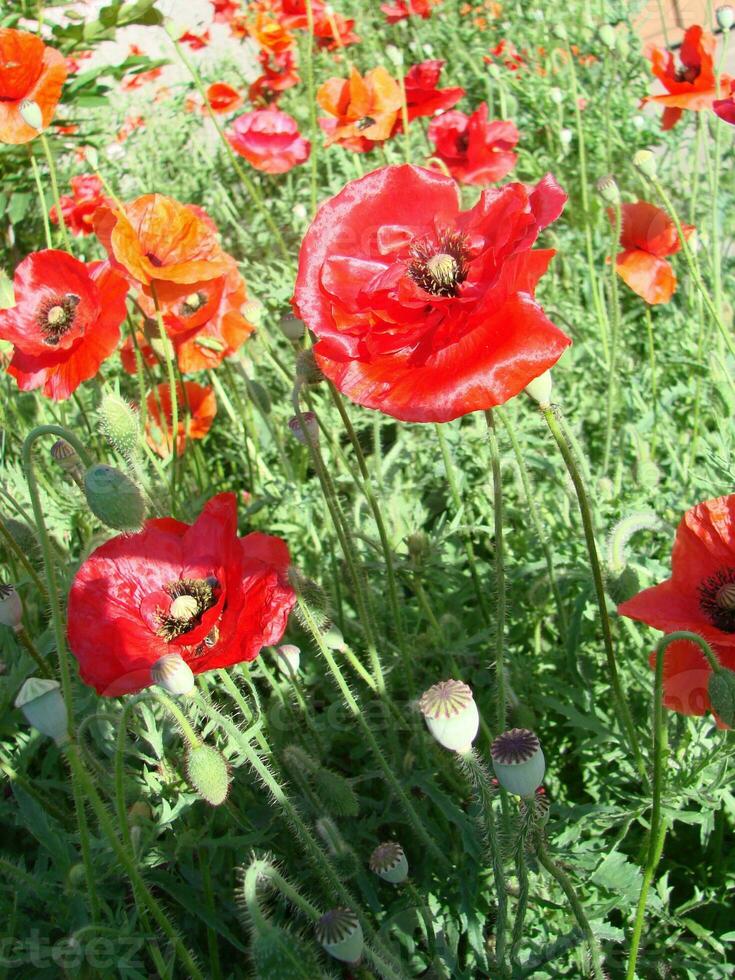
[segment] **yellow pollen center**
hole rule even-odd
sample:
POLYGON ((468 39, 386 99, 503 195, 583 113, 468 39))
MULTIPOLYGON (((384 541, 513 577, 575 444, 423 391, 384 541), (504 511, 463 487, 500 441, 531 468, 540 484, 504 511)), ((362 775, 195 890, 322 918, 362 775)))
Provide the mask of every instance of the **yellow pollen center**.
POLYGON ((716 594, 715 601, 720 608, 728 610, 735 610, 735 583, 729 583, 722 586, 716 594))
POLYGON ((64 320, 66 315, 63 307, 57 305, 52 307, 47 314, 47 320, 50 325, 54 326, 60 324, 64 320))
POLYGON ((435 282, 441 285, 449 285, 455 280, 458 270, 457 262, 454 257, 446 253, 438 253, 426 261, 426 268, 429 274, 435 282))
POLYGON ((169 615, 175 619, 187 621, 195 617, 199 611, 199 605, 196 599, 190 595, 181 595, 174 599, 170 606, 169 615))

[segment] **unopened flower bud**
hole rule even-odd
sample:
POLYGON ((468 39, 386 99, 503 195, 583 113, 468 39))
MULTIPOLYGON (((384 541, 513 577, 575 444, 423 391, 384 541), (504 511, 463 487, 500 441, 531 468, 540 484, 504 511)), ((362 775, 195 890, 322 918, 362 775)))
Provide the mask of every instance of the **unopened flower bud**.
POLYGON ((15 700, 15 707, 19 708, 30 725, 43 734, 54 739, 57 745, 62 745, 69 740, 67 709, 57 681, 51 679, 30 677, 24 682, 15 700))
POLYGON ((601 42, 609 51, 613 51, 616 45, 616 30, 609 24, 604 24, 599 27, 598 35, 601 42))
POLYGON ((96 517, 107 526, 122 531, 134 531, 141 527, 145 514, 145 505, 139 488, 126 474, 116 468, 101 464, 95 464, 87 470, 84 480, 84 490, 89 507, 96 517))
POLYGON ((212 806, 219 806, 227 799, 230 782, 230 772, 228 764, 218 750, 201 742, 198 746, 189 748, 186 755, 186 768, 187 778, 192 787, 199 796, 212 806))
POLYGON ((18 632, 22 629, 22 622, 23 606, 19 595, 14 586, 6 584, 0 584, 0 624, 7 626, 18 632))
POLYGON ((151 675, 153 682, 171 694, 176 695, 189 695, 193 690, 195 685, 194 676, 189 666, 177 652, 165 655, 155 662, 151 668, 151 675))
POLYGON ((723 31, 729 31, 735 23, 735 9, 730 5, 722 5, 716 9, 716 17, 718 25, 723 31))
POLYGON ((325 913, 316 924, 315 930, 318 941, 329 954, 342 962, 353 963, 358 962, 362 954, 364 943, 362 928, 356 914, 347 908, 336 908, 325 913))
POLYGON ((447 680, 430 687, 421 697, 419 706, 431 734, 445 748, 463 754, 469 751, 479 729, 479 715, 470 687, 461 681, 447 680))
POLYGON ((644 149, 636 152, 633 158, 633 164, 640 173, 649 178, 655 178, 657 174, 657 170, 655 154, 650 150, 644 149))
POLYGON ((281 317, 280 324, 281 329, 286 338, 293 341, 298 340, 304 335, 305 329, 305 325, 303 321, 292 312, 288 312, 281 317))
POLYGON ((277 660, 277 665, 280 671, 288 676, 294 676, 298 673, 300 665, 300 649, 296 646, 292 644, 283 644, 276 648, 277 660))
POLYGON ((598 179, 596 186, 597 190, 601 197, 607 204, 614 205, 620 203, 621 197, 618 185, 613 175, 608 174, 598 179))
POLYGON ((288 423, 289 428, 297 440, 305 445, 314 444, 318 443, 319 433, 319 429, 316 415, 312 412, 303 412, 301 418, 297 416, 292 417, 288 423), (301 419, 303 419, 304 426, 302 428, 302 423, 301 419))
POLYGON ((43 128, 43 119, 41 109, 37 102, 25 98, 20 104, 19 109, 19 113, 24 122, 29 126, 39 131, 43 128))
POLYGON ((550 369, 541 374, 526 385, 525 390, 542 408, 549 407, 552 389, 552 377, 550 369))
POLYGON ((369 863, 371 871, 392 884, 400 884, 408 877, 408 864, 406 856, 400 844, 391 841, 380 844, 372 853, 369 863))
POLYGON ((503 733, 494 740, 491 747, 491 754, 494 772, 501 786, 511 793, 523 797, 531 797, 542 783, 545 772, 545 760, 538 737, 531 730, 516 728, 503 733))

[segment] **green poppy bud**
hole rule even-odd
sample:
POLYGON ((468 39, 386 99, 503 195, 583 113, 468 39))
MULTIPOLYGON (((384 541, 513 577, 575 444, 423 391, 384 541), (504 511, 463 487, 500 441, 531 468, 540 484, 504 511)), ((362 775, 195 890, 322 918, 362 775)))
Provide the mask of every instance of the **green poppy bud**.
POLYGON ((87 501, 92 512, 100 521, 109 527, 122 531, 135 531, 140 529, 145 515, 145 507, 142 495, 137 485, 122 471, 104 464, 95 464, 87 470, 84 480, 84 488, 87 501))
POLYGON ((531 797, 542 783, 545 772, 545 760, 538 737, 531 730, 515 728, 503 733, 494 740, 491 747, 491 754, 494 771, 500 785, 512 794, 522 797, 531 797))

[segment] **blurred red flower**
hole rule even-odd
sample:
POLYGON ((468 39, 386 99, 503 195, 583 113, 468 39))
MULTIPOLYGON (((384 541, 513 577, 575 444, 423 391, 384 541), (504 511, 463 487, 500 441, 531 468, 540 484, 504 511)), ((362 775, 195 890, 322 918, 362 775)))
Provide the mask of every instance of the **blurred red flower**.
POLYGON ((367 152, 377 144, 385 141, 393 134, 401 109, 402 99, 400 86, 384 67, 377 67, 367 72, 363 78, 353 65, 349 79, 330 78, 319 88, 316 98, 318 105, 334 118, 319 118, 319 125, 327 135, 325 147, 335 143, 356 152, 367 152))
MULTIPOLYGON (((650 305, 664 304, 670 300, 676 287, 677 279, 672 267, 665 257, 677 253, 681 247, 674 223, 664 211, 648 202, 622 203, 622 227, 620 241, 623 250, 616 258, 616 270, 627 285, 650 305)), ((693 226, 684 225, 683 229, 687 239, 695 230, 693 226)), ((614 210, 608 209, 609 220, 614 221, 614 210)))
POLYGON ((394 0, 394 2, 381 4, 380 10, 384 13, 389 24, 393 24, 413 16, 419 16, 424 19, 428 19, 431 15, 432 9, 440 3, 440 0, 394 0))
POLYGON ((235 88, 226 83, 218 82, 209 86, 206 92, 207 100, 213 112, 219 114, 224 114, 232 112, 241 107, 244 101, 242 94, 235 88))
POLYGON ((698 634, 710 643, 732 650, 735 646, 735 494, 702 502, 685 513, 677 529, 671 558, 672 574, 666 581, 644 590, 618 607, 620 614, 645 623, 666 633, 678 630, 687 630, 698 634))
MULTIPOLYGON (((452 108, 465 95, 465 89, 458 87, 440 89, 436 87, 445 62, 438 60, 428 60, 412 66, 404 78, 408 119, 431 116, 438 112, 452 108)), ((402 120, 399 114, 396 124, 396 131, 402 131, 402 120)))
POLYGON ((433 119, 429 126, 428 134, 435 147, 435 155, 443 161, 454 178, 465 184, 483 185, 499 181, 514 168, 518 156, 513 150, 519 139, 519 132, 512 121, 488 121, 488 106, 483 102, 470 117, 458 110, 448 111, 433 119))
MULTIPOLYGON (((113 203, 106 197, 100 178, 93 174, 72 176, 71 182, 72 195, 60 195, 60 201, 62 214, 66 225, 74 235, 79 236, 93 233, 93 217, 98 207, 113 203)), ((59 220, 56 207, 52 206, 49 212, 49 217, 53 223, 58 224, 59 220)))
MULTIPOLYGON (((702 111, 711 108, 718 94, 714 62, 716 43, 715 37, 698 26, 691 26, 686 32, 679 51, 679 66, 670 51, 649 44, 645 54, 651 61, 653 73, 666 90, 668 94, 646 96, 641 103, 654 102, 663 106, 662 129, 671 129, 679 120, 684 110, 702 111)), ((725 92, 730 80, 726 75, 720 75, 720 91, 725 92)))
POLYGON ((729 81, 729 94, 722 98, 713 102, 713 109, 717 116, 724 121, 735 126, 735 78, 729 81))
POLYGON ((534 296, 535 288, 554 254, 553 250, 531 250, 540 230, 559 217, 567 197, 549 174, 533 189, 516 182, 483 193, 474 208, 461 212, 457 186, 453 179, 432 171, 406 165, 383 167, 353 182, 321 206, 302 243, 294 299, 294 310, 318 338, 314 351, 320 370, 353 401, 406 421, 441 422, 504 403, 556 362, 571 341, 548 320, 534 296))
MULTIPOLYGON (((668 645, 664 653, 663 688, 663 705, 669 709, 682 714, 692 716, 703 716, 709 712, 713 711, 708 692, 709 680, 712 674, 712 669, 700 647, 693 641, 675 641, 668 645)), ((713 649, 720 664, 731 670, 735 670, 735 649, 726 647, 719 647, 715 645, 713 649)), ((656 653, 652 652, 649 658, 649 665, 655 669, 656 661, 656 653)), ((717 715, 713 712, 718 728, 728 728, 717 715)))
POLYGON ((59 51, 45 45, 41 38, 25 31, 6 28, 0 28, 0 137, 0 143, 21 144, 31 141, 38 135, 40 129, 25 120, 40 113, 41 129, 48 127, 53 117, 67 73, 67 69, 64 57, 59 51))
POLYGON ((0 338, 14 344, 14 350, 8 371, 16 380, 20 389, 25 391, 42 388, 44 395, 56 400, 68 398, 81 383, 95 376, 102 362, 114 352, 120 337, 120 326, 126 315, 127 282, 105 262, 83 263, 63 251, 45 250, 31 254, 19 263, 14 276, 15 306, 0 311, 0 338))
POLYGON ((309 142, 300 135, 297 122, 289 115, 277 109, 270 108, 255 110, 237 118, 227 136, 230 144, 237 153, 242 156, 256 169, 266 173, 275 174, 285 173, 308 159, 311 147, 309 142))
POLYGON ((281 539, 257 532, 238 539, 236 497, 230 492, 210 498, 198 519, 191 525, 169 518, 148 520, 140 533, 115 536, 95 550, 81 566, 71 587, 68 608, 68 638, 71 651, 79 663, 82 680, 105 697, 136 692, 152 684, 151 667, 164 655, 178 652, 195 674, 255 659, 262 648, 280 641, 296 597, 286 578, 290 561, 287 544, 281 539), (183 596, 189 597, 182 611, 173 604, 183 596))
MULTIPOLYGON (((191 381, 187 381, 177 385, 177 402, 179 407, 178 430, 176 440, 176 454, 180 456, 184 453, 188 439, 196 440, 204 438, 211 428, 217 409, 215 396, 211 387, 203 386, 191 381)), ((173 433, 171 391, 167 382, 159 385, 146 398, 147 417, 146 426, 146 438, 149 445, 157 454, 166 459, 171 455, 173 433)))

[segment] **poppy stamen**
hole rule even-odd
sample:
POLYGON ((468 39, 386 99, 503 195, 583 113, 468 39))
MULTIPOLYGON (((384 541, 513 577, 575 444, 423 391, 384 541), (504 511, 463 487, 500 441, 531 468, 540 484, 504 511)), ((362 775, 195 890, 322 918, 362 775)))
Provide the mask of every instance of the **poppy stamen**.
POLYGON ((465 236, 459 233, 446 231, 440 233, 436 242, 426 239, 413 242, 410 247, 411 262, 408 267, 408 274, 415 283, 432 295, 452 297, 459 295, 459 286, 467 279, 468 269, 468 250, 465 236))
POLYGON ((167 612, 159 609, 157 613, 158 623, 158 634, 167 642, 171 642, 198 626, 204 613, 216 602, 215 590, 219 584, 215 578, 211 577, 207 579, 181 579, 167 585, 165 589, 172 601, 167 612))
POLYGON ((80 296, 70 293, 60 297, 53 297, 44 301, 37 310, 37 321, 44 336, 44 342, 50 346, 56 346, 63 335, 67 333, 73 326, 77 307, 80 301, 80 296))
POLYGON ((700 606, 702 610, 716 628, 728 633, 735 633, 735 568, 728 567, 707 578, 699 587, 699 596, 700 606))

